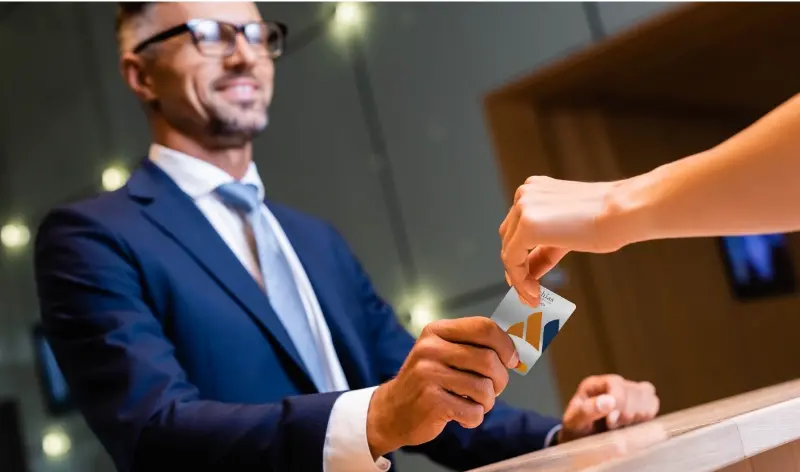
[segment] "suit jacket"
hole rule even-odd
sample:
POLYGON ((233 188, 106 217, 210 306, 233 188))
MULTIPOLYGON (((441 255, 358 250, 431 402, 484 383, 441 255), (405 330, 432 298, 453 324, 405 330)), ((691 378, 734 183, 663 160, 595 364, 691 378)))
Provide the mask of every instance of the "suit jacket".
MULTIPOLYGON (((121 471, 197 470, 230 471, 322 471, 324 438, 331 409, 341 392, 319 394, 315 389, 295 349, 261 289, 188 196, 152 162, 145 160, 123 189, 52 210, 43 220, 36 238, 35 266, 42 320, 56 356, 83 415, 121 471)), ((321 306, 349 384, 354 389, 377 385, 395 376, 415 341, 397 321, 390 306, 381 299, 346 243, 329 224, 267 201, 306 269, 321 306)), ((542 448, 546 435, 559 421, 498 403, 478 429, 467 430, 452 422, 436 440, 408 450, 422 452, 441 464, 456 469, 472 468, 542 448)))

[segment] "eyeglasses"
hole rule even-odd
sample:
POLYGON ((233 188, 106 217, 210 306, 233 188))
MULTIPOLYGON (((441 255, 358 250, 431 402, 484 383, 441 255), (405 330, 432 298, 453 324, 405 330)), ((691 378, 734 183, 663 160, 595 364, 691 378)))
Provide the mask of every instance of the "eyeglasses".
POLYGON ((203 19, 195 19, 157 34, 141 42, 133 49, 133 53, 138 53, 153 44, 187 32, 191 34, 195 46, 201 54, 210 57, 226 57, 232 55, 236 49, 236 36, 241 33, 258 54, 276 59, 283 53, 288 28, 282 23, 270 21, 266 22, 256 22, 240 25, 219 21, 203 19))

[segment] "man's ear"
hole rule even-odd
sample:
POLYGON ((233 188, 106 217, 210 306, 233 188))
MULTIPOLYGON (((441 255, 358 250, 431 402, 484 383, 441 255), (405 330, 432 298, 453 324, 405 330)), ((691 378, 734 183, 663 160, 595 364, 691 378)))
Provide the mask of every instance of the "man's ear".
POLYGON ((145 103, 151 103, 157 100, 157 96, 152 84, 152 79, 145 65, 143 58, 130 52, 127 52, 122 55, 120 62, 120 69, 124 80, 137 97, 145 103))

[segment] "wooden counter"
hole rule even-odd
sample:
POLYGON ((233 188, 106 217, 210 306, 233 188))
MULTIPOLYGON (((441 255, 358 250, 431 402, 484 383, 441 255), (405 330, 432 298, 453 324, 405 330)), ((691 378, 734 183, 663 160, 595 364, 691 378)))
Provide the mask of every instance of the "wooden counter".
POLYGON ((600 434, 478 469, 474 472, 565 472, 569 471, 602 472, 691 472, 723 470, 727 472, 800 472, 800 380, 781 384, 666 415, 644 424, 622 430, 600 434))

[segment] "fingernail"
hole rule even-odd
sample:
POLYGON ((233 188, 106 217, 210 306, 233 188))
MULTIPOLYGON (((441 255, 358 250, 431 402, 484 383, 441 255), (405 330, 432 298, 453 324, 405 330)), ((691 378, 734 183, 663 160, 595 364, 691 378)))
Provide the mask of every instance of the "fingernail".
POLYGON ((615 406, 616 402, 614 397, 609 395, 602 395, 597 398, 596 405, 600 412, 607 412, 612 410, 615 406))
POLYGON ((508 367, 513 369, 517 367, 520 361, 519 355, 517 351, 515 350, 512 355, 510 360, 509 363, 508 367))
POLYGON ((621 413, 617 410, 613 410, 607 417, 607 424, 609 428, 614 428, 618 425, 617 424, 620 414, 621 413))
POLYGON ((538 306, 538 299, 532 299, 526 296, 524 296, 520 293, 518 293, 518 297, 521 303, 525 305, 530 305, 528 306, 534 307, 538 306))

